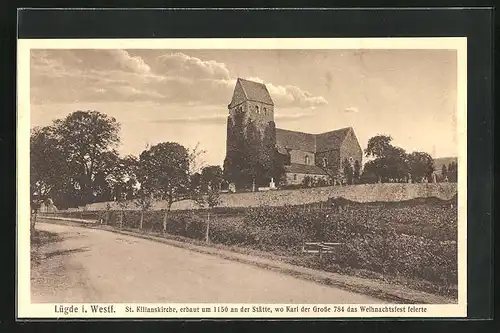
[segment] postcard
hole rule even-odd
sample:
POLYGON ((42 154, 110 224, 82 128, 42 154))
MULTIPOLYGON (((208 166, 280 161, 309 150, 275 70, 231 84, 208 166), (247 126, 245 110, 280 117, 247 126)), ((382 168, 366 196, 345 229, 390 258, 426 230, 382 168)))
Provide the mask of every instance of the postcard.
POLYGON ((467 143, 467 38, 354 38, 242 39, 18 39, 17 180, 17 318, 344 318, 467 317, 467 143))

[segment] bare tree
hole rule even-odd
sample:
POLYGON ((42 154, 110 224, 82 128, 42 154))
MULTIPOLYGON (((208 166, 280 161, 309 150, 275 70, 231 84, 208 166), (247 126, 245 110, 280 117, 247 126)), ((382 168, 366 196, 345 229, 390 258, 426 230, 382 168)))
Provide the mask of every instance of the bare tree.
POLYGON ((139 228, 141 230, 143 229, 144 217, 145 212, 149 210, 154 202, 153 193, 145 189, 141 188, 138 192, 138 197, 134 200, 134 204, 138 207, 139 207, 141 212, 139 228))
POLYGON ((193 194, 193 198, 197 204, 204 208, 207 208, 207 221, 205 235, 205 241, 208 243, 210 240, 209 234, 210 232, 210 220, 212 209, 220 205, 221 201, 220 196, 220 180, 215 179, 210 181, 206 187, 201 187, 197 192, 193 194))

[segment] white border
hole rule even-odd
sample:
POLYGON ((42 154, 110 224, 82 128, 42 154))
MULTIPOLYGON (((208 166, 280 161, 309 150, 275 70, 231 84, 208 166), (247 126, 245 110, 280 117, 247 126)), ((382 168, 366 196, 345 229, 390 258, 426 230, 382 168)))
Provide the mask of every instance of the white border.
MULTIPOLYGON (((339 314, 303 313, 273 313, 270 317, 281 317, 285 318, 296 317, 323 317, 327 318, 348 317, 466 317, 467 313, 467 176, 466 165, 467 161, 467 38, 350 38, 252 39, 84 39, 19 39, 18 44, 17 160, 17 318, 57 318, 61 315, 54 312, 54 304, 30 304, 30 271, 29 220, 30 216, 29 195, 30 83, 30 49, 37 49, 452 49, 457 51, 457 129, 459 150, 458 157, 458 198, 459 202, 458 219, 458 304, 436 305, 425 305, 427 311, 423 313, 376 313, 366 314, 344 312, 339 314)), ((126 318, 179 318, 179 315, 173 316, 166 314, 145 313, 140 316, 124 312, 125 304, 114 304, 117 312, 113 314, 95 314, 87 313, 83 318, 126 318)), ((269 317, 262 313, 245 313, 246 318, 262 318, 269 317)), ((242 317, 240 313, 217 314, 218 318, 242 317)), ((181 318, 201 318, 203 314, 184 314, 181 318)), ((82 318, 81 314, 70 314, 63 318, 82 318)), ((231 307, 240 307, 244 304, 226 304, 231 307)), ((216 306, 222 304, 199 304, 199 306, 216 306)), ((165 306, 180 306, 181 304, 160 304, 165 306)), ((159 304, 140 304, 150 306, 158 306, 159 304)), ((213 319, 213 313, 206 316, 213 319)), ((139 304, 127 304, 134 307, 139 304)), ((192 306, 197 304, 182 304, 192 306)), ((280 305, 269 305, 273 307, 280 305)))

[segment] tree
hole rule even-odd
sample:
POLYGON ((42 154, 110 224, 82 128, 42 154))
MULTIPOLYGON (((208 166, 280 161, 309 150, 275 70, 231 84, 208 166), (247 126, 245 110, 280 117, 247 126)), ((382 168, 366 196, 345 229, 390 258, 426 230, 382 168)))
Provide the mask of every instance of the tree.
POLYGON ((200 173, 203 168, 204 168, 206 163, 203 159, 202 157, 206 152, 206 151, 200 148, 200 144, 198 142, 195 147, 191 149, 187 149, 188 154, 189 168, 189 175, 190 179, 192 177, 196 174, 200 173))
POLYGON ((200 182, 201 190, 206 192, 210 186, 214 187, 215 189, 220 190, 221 185, 223 181, 223 172, 220 166, 213 165, 207 166, 202 169, 200 182))
POLYGON ((151 207, 153 203, 153 193, 144 188, 140 188, 138 192, 137 197, 134 201, 134 204, 139 208, 141 212, 139 228, 141 230, 143 229, 144 217, 145 212, 149 210, 151 207))
POLYGON ((252 182, 251 175, 249 178, 249 173, 251 173, 251 166, 250 147, 247 141, 247 137, 245 129, 244 118, 244 113, 236 113, 233 117, 229 116, 227 124, 227 140, 228 144, 227 149, 227 155, 224 164, 224 176, 227 181, 235 183, 237 188, 247 188, 252 182))
POLYGON ((446 164, 443 164, 441 170, 443 180, 444 178, 445 180, 448 176, 448 170, 446 164))
POLYGON ((264 131, 262 143, 262 150, 261 159, 263 163, 263 172, 261 181, 262 185, 267 186, 272 178, 274 179, 275 183, 280 183, 285 175, 285 171, 284 166, 285 162, 282 155, 281 157, 276 146, 276 126, 274 121, 270 121, 266 127, 264 131))
POLYGON ((360 177, 360 183, 367 184, 372 184, 381 181, 381 176, 379 175, 383 174, 383 167, 380 162, 379 160, 371 160, 373 161, 368 161, 365 165, 363 169, 363 171, 360 177))
POLYGON ((395 147, 391 146, 387 151, 386 156, 381 159, 384 161, 387 167, 387 177, 391 180, 395 182, 404 182, 406 179, 410 171, 409 160, 408 156, 404 149, 399 147, 395 147))
POLYGON ((141 174, 142 185, 147 190, 151 190, 160 195, 160 199, 166 199, 167 203, 167 208, 164 213, 163 226, 163 232, 166 232, 167 215, 170 211, 171 207, 174 202, 183 200, 188 198, 190 193, 189 189, 190 185, 189 178, 189 163, 190 157, 187 149, 178 143, 170 142, 165 142, 153 146, 140 154, 141 174))
POLYGON ((210 232, 210 223, 211 211, 221 203, 220 197, 220 193, 218 188, 210 183, 206 191, 202 192, 197 196, 195 200, 200 206, 204 208, 208 208, 207 211, 207 221, 205 235, 205 241, 208 243, 210 240, 209 234, 210 232))
POLYGON ((201 173, 199 172, 195 172, 195 173, 191 175, 190 184, 190 189, 193 193, 201 188, 201 173))
POLYGON ((39 209, 42 203, 50 198, 56 197, 56 193, 66 187, 64 185, 68 183, 66 161, 58 143, 57 138, 54 132, 54 127, 49 126, 45 127, 37 127, 32 130, 30 137, 30 184, 31 216, 31 230, 34 232, 37 215, 39 209))
POLYGON ((369 139, 369 141, 365 153, 367 157, 376 157, 368 167, 368 172, 375 175, 378 179, 379 182, 395 181, 398 182, 405 181, 407 178, 409 170, 409 163, 408 156, 404 149, 391 145, 392 137, 387 135, 378 135, 369 139))
POLYGON ((201 175, 201 186, 198 187, 197 190, 192 193, 192 199, 199 205, 204 208, 207 208, 207 222, 205 236, 205 240, 208 244, 209 240, 210 220, 211 210, 221 204, 220 193, 220 187, 223 180, 223 174, 222 169, 218 166, 208 166, 203 169, 201 175))
POLYGON ((355 184, 358 184, 360 179, 361 171, 361 166, 359 161, 357 159, 354 163, 353 176, 353 180, 355 184))
POLYGON ((388 178, 388 168, 387 164, 385 160, 381 158, 378 158, 373 160, 369 161, 365 164, 361 178, 363 183, 380 183, 388 178))
POLYGON ((124 193, 120 193, 116 200, 117 203, 119 208, 120 208, 119 227, 122 228, 123 228, 124 220, 124 211, 128 206, 128 204, 126 200, 126 194, 124 193))
POLYGON ((353 168, 350 162, 347 158, 345 158, 342 164, 343 169, 343 173, 346 180, 349 185, 353 183, 353 168))
POLYGON ((457 182, 458 176, 458 170, 457 163, 453 162, 451 162, 448 166, 448 177, 450 182, 457 182))
POLYGON ((107 172, 102 168, 107 166, 103 161, 103 157, 108 152, 112 151, 119 143, 119 134, 120 126, 116 119, 96 111, 77 111, 70 114, 65 118, 54 122, 55 132, 58 137, 59 143, 68 164, 72 178, 76 179, 80 193, 82 204, 93 202, 95 198, 94 194, 96 177, 100 172, 107 172))
POLYGON ((420 180, 424 178, 431 180, 431 176, 434 170, 434 162, 432 157, 428 154, 424 152, 414 152, 408 155, 409 163, 409 167, 412 179, 416 180, 420 180))
POLYGON ((55 120, 52 125, 43 128, 33 129, 32 138, 31 159, 32 177, 35 185, 41 178, 37 173, 43 175, 45 188, 50 188, 49 192, 56 205, 61 208, 73 207, 102 199, 107 195, 109 191, 105 180, 117 156, 113 149, 119 143, 119 125, 116 120, 96 111, 77 111, 69 114, 66 118, 55 120))
POLYGON ((263 129, 254 121, 245 122, 244 115, 240 113, 236 113, 233 117, 228 117, 227 130, 227 154, 224 163, 224 177, 228 182, 232 182, 236 184, 237 188, 248 188, 254 183, 257 185, 268 185, 271 179, 274 178, 279 181, 285 174, 283 162, 278 153, 276 146, 275 124, 272 120, 263 129))
POLYGON ((365 154, 368 158, 372 156, 376 158, 385 157, 387 156, 388 150, 392 147, 391 143, 392 137, 388 135, 378 135, 369 139, 367 146, 365 150, 365 154))

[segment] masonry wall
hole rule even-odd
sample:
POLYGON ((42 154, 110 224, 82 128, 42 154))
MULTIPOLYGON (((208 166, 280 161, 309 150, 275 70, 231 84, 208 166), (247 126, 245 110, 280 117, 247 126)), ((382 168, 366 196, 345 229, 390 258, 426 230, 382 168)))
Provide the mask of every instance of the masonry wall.
POLYGON ((360 165, 362 165, 362 159, 363 153, 355 136, 351 131, 346 138, 341 146, 340 151, 340 163, 341 163, 347 158, 348 160, 351 156, 353 160, 353 162, 357 160, 359 161, 360 165))
POLYGON ((289 185, 297 185, 302 184, 303 181, 306 176, 308 176, 312 178, 328 180, 330 178, 327 176, 320 175, 316 175, 297 173, 288 173, 285 175, 286 179, 286 184, 289 185))
MULTIPOLYGON (((400 201, 409 200, 417 198, 436 197, 444 200, 448 200, 454 197, 457 193, 457 183, 386 183, 382 184, 372 184, 341 186, 335 186, 312 188, 293 190, 278 190, 262 192, 235 193, 231 194, 227 193, 221 194, 221 207, 244 207, 264 205, 275 206, 304 204, 327 200, 333 197, 342 197, 352 201, 363 202, 390 201, 400 201)), ((180 202, 173 203, 172 210, 195 209, 200 208, 194 202, 187 200, 180 202)), ((106 202, 90 204, 85 207, 86 210, 102 210, 106 209, 106 202)), ((166 202, 155 202, 152 208, 154 210, 164 209, 166 206, 166 202)), ((137 210, 137 206, 130 204, 128 209, 137 210)), ((113 205, 113 209, 118 209, 117 205, 113 205)))
POLYGON ((272 105, 265 104, 260 102, 248 101, 243 103, 244 110, 247 114, 249 118, 256 120, 261 123, 266 124, 274 120, 274 110, 272 105), (258 113, 256 107, 259 107, 258 113))
POLYGON ((328 164, 327 169, 329 170, 330 174, 336 175, 338 170, 340 166, 340 151, 338 150, 333 150, 324 152, 316 153, 315 155, 316 161, 316 165, 323 167, 323 158, 326 158, 328 164))
POLYGON ((314 165, 315 161, 315 157, 313 152, 307 152, 299 150, 290 150, 290 162, 293 163, 302 164, 306 164, 305 161, 306 156, 310 157, 309 158, 309 162, 308 165, 314 165))

